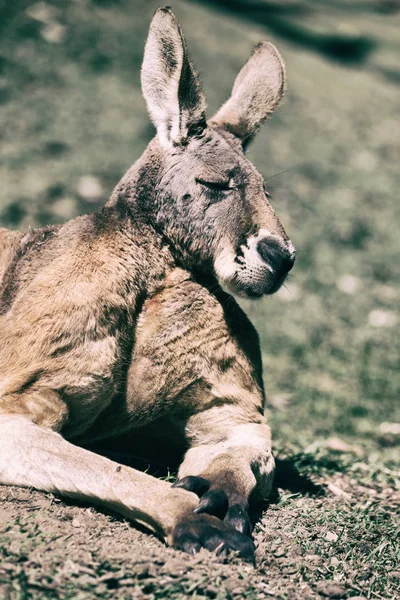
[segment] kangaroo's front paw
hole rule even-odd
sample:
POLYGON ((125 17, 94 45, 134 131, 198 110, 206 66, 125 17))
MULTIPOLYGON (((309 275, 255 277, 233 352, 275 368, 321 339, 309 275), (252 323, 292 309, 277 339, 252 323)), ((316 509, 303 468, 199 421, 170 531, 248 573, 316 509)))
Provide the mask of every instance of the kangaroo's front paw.
POLYGON ((252 528, 247 509, 248 504, 246 499, 241 495, 236 493, 230 494, 232 500, 228 500, 228 495, 223 489, 218 488, 218 484, 211 485, 209 480, 199 476, 187 476, 177 481, 173 487, 179 487, 195 493, 200 497, 199 505, 195 508, 194 512, 198 514, 205 513, 212 515, 224 520, 226 524, 244 535, 250 535, 252 528))
POLYGON ((172 535, 172 543, 174 547, 190 554, 196 554, 201 548, 205 548, 220 555, 235 552, 244 560, 254 562, 254 556, 255 548, 251 539, 213 516, 205 514, 194 514, 186 517, 177 525, 172 535))

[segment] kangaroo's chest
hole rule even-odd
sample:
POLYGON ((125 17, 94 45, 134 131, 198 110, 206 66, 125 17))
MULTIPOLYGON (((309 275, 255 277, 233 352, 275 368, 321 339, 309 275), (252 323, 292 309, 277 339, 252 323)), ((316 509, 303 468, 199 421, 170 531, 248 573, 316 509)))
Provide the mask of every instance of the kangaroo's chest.
POLYGON ((234 323, 221 303, 204 287, 193 281, 178 269, 173 273, 175 281, 166 280, 165 288, 145 303, 137 323, 131 361, 127 375, 125 408, 132 422, 143 422, 168 414, 180 414, 203 408, 217 396, 224 393, 221 388, 232 390, 257 386, 256 375, 259 371, 258 358, 258 340, 254 338, 254 329, 248 321, 244 322, 241 311, 230 298, 234 323), (252 337, 255 344, 253 349, 254 356, 247 355, 243 343, 234 328, 243 329, 243 335, 252 345, 252 337))

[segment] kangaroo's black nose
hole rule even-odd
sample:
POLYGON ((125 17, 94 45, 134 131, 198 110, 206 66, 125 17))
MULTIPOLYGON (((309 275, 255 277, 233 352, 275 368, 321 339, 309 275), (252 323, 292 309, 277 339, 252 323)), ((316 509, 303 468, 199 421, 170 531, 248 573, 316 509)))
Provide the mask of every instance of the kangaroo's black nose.
POLYGON ((287 247, 278 239, 274 237, 267 237, 258 241, 257 249, 260 255, 265 262, 269 264, 272 269, 279 275, 286 275, 293 267, 295 259, 294 253, 290 253, 287 247))

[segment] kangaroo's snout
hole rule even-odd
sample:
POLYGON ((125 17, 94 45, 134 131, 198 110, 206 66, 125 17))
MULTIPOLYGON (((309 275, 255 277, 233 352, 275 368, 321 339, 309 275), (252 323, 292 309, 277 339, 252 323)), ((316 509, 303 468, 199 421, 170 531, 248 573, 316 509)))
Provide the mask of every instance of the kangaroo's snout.
MULTIPOLYGON (((257 235, 250 236, 237 252, 234 260, 236 265, 235 270, 231 272, 228 279, 229 269, 225 267, 225 271, 219 268, 219 279, 226 289, 247 297, 257 298, 267 294, 273 294, 281 287, 288 273, 292 269, 295 259, 295 250, 291 241, 285 236, 271 233, 262 228, 257 235)), ((229 261, 229 253, 223 257, 229 261)), ((218 262, 217 267, 221 266, 218 262)))
POLYGON ((280 239, 272 236, 269 236, 260 240, 257 245, 257 249, 262 259, 266 262, 276 275, 278 277, 284 277, 293 267, 295 260, 295 253, 286 244, 282 243, 280 239))

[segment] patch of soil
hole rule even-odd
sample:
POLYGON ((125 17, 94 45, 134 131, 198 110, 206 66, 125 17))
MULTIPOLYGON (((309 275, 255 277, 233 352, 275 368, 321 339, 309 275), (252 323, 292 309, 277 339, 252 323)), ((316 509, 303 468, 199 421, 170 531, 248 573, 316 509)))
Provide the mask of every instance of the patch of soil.
MULTIPOLYGON (((333 497, 316 497, 283 494, 283 490, 277 491, 277 503, 270 506, 256 526, 254 536, 257 549, 257 567, 232 559, 221 558, 204 551, 193 557, 166 547, 153 536, 134 527, 127 521, 87 506, 77 506, 48 494, 10 486, 0 486, 0 598, 10 600, 47 598, 84 600, 98 598, 151 599, 166 598, 255 599, 277 598, 290 600, 324 598, 348 598, 362 595, 359 584, 354 585, 354 572, 350 570, 346 575, 335 576, 341 581, 334 581, 332 567, 336 560, 335 546, 341 526, 324 521, 327 514, 333 519, 344 500, 333 497)), ((367 597, 385 598, 377 593, 367 597)))
MULTIPOLYGON (((0 597, 9 599, 32 598, 173 598, 194 597, 217 598, 275 598, 273 577, 268 573, 271 540, 269 535, 258 535, 258 569, 238 561, 219 558, 205 551, 193 557, 166 547, 153 536, 137 529, 124 520, 98 511, 94 508, 72 505, 51 495, 16 487, 0 486, 0 597)), ((316 597, 308 583, 303 582, 297 592, 304 598, 316 597)))

